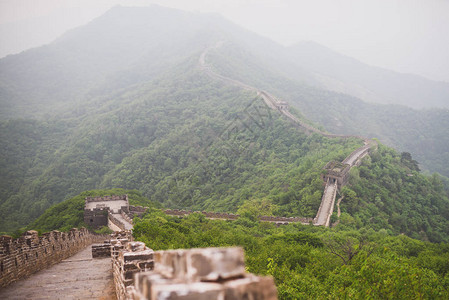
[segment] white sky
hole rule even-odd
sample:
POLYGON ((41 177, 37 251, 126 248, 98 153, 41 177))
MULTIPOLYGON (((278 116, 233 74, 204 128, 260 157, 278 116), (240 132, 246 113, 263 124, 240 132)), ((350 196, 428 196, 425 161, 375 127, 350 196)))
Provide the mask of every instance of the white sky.
POLYGON ((449 0, 163 0, 75 0, 0 0, 0 56, 21 51, 51 41, 68 29, 84 24, 103 13, 112 6, 119 4, 126 6, 146 6, 152 3, 192 11, 220 13, 233 22, 285 45, 289 45, 302 40, 313 40, 339 52, 356 58, 366 63, 404 72, 416 73, 432 79, 449 81, 449 0))

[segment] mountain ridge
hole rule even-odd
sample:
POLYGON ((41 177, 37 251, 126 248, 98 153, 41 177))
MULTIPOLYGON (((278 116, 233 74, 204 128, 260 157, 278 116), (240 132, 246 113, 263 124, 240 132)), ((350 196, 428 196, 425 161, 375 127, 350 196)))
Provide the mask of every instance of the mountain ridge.
MULTIPOLYGON (((320 203, 323 183, 320 177, 324 165, 331 160, 341 160, 356 148, 356 140, 336 141, 316 135, 306 136, 279 116, 271 116, 270 127, 262 128, 251 122, 248 131, 241 131, 229 141, 221 138, 229 133, 225 130, 241 118, 246 106, 254 100, 254 94, 211 80, 198 66, 198 59, 206 46, 224 37, 232 41, 211 55, 211 66, 220 74, 246 82, 288 101, 292 106, 293 114, 306 122, 310 118, 320 129, 338 133, 327 121, 333 120, 335 112, 340 113, 341 130, 357 127, 352 119, 349 103, 362 108, 363 115, 372 108, 356 98, 309 86, 301 80, 308 76, 293 65, 287 70, 288 61, 276 57, 283 48, 270 41, 262 50, 265 39, 259 36, 252 37, 247 31, 237 32, 235 40, 231 34, 236 26, 217 34, 216 28, 203 30, 201 20, 189 27, 196 26, 180 41, 156 32, 144 35, 163 38, 160 42, 153 40, 143 56, 132 60, 124 73, 121 64, 110 74, 101 68, 83 77, 84 68, 95 68, 85 60, 82 66, 73 64, 77 57, 88 57, 92 60, 99 55, 109 55, 98 50, 120 42, 120 34, 114 43, 103 43, 89 36, 84 38, 94 44, 78 46, 84 52, 76 56, 76 49, 50 46, 15 58, 0 61, 0 65, 11 62, 11 68, 20 57, 26 57, 30 63, 39 58, 47 67, 39 72, 52 72, 51 67, 56 61, 71 65, 80 77, 71 82, 71 77, 61 77, 57 83, 46 77, 47 86, 22 91, 22 96, 27 93, 37 106, 28 108, 29 113, 19 116, 38 120, 29 124, 3 112, 10 120, 0 122, 2 140, 0 160, 2 167, 2 182, 13 182, 2 185, 1 214, 1 228, 15 229, 34 219, 48 207, 90 189, 119 187, 139 190, 146 196, 171 208, 184 208, 234 211, 243 203, 251 199, 268 199, 278 206, 276 213, 282 215, 314 216, 320 203), (72 84, 68 89, 58 85, 62 82, 72 84), (100 47, 93 52, 88 52, 97 42, 100 47), (65 94, 71 96, 60 102, 58 97, 65 94), (289 79, 288 72, 296 72, 297 76, 289 79), (44 128, 37 133, 34 128, 44 128)), ((407 167, 402 165, 394 151, 382 150, 394 159, 388 163, 379 158, 373 165, 392 164, 401 170, 394 178, 393 188, 400 181, 407 182, 407 167)), ((442 191, 433 191, 425 176, 417 175, 417 186, 424 186, 441 197, 442 191)), ((34 65, 23 77, 17 68, 13 73, 23 81, 33 75, 34 65)), ((4 80, 9 70, 1 69, 0 84, 8 88, 8 80, 4 80)), ((1 96, 2 104, 15 105, 10 97, 1 96)), ((360 187, 361 210, 368 205, 360 187)), ((51 73, 54 78, 69 71, 61 64, 62 73, 51 73)), ((17 67, 23 68, 27 64, 19 61, 17 67)), ((370 175, 373 170, 367 170, 362 177, 370 175)), ((367 185, 371 193, 376 187, 367 185)), ((438 232, 445 232, 432 223, 438 232)), ((170 20, 176 22, 176 12, 170 20)), ((157 27, 144 29, 158 31, 157 27)), ((389 190, 381 192, 388 197, 389 190)))

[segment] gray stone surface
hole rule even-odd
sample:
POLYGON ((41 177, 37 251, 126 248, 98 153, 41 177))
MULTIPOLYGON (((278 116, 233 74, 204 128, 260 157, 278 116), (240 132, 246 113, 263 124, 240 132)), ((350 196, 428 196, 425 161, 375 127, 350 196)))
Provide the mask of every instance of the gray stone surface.
POLYGON ((168 278, 176 278, 191 281, 215 281, 221 279, 227 279, 245 275, 244 252, 242 247, 230 247, 228 248, 198 248, 184 250, 182 249, 174 250, 158 251, 154 253, 155 266, 155 270, 168 278))
POLYGON ((328 220, 329 215, 331 215, 333 211, 333 206, 335 198, 336 192, 337 187, 335 183, 328 183, 323 196, 322 199, 322 203, 319 210, 317 214, 316 221, 315 225, 321 225, 326 226, 327 218, 328 220))
POLYGON ((125 226, 125 230, 131 230, 133 229, 133 225, 128 222, 128 221, 124 219, 122 215, 120 213, 116 214, 114 212, 112 215, 118 220, 125 226))
POLYGON ((38 272, 27 278, 14 283, 0 290, 0 299, 116 299, 113 282, 110 258, 102 258, 92 259, 92 250, 90 246, 71 257, 47 269, 38 272))
POLYGON ((128 202, 125 200, 111 200, 107 201, 104 201, 86 202, 85 207, 85 209, 89 209, 109 207, 108 208, 115 213, 119 213, 120 210, 122 206, 128 206, 128 202))

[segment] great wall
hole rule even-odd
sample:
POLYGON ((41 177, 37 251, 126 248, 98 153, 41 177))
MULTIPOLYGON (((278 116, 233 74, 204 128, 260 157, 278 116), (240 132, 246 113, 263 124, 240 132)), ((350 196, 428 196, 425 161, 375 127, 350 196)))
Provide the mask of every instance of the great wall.
MULTIPOLYGON (((26 231, 22 237, 15 239, 8 236, 0 236, 0 299, 164 299, 168 300, 251 299, 269 300, 277 299, 277 293, 273 278, 256 276, 245 271, 243 249, 238 247, 230 248, 210 248, 179 250, 154 251, 141 242, 134 241, 132 236, 133 218, 143 214, 147 208, 129 205, 127 194, 120 196, 90 197, 85 198, 84 222, 93 227, 107 226, 116 232, 110 236, 95 235, 84 229, 73 229, 66 233, 54 231, 38 236, 37 231, 26 231)), ((364 145, 354 151, 341 162, 330 162, 324 167, 326 171, 322 178, 325 185, 321 203, 315 218, 260 216, 260 221, 271 222, 279 225, 291 223, 297 223, 329 226, 337 192, 349 180, 349 170, 360 163, 362 159, 377 143, 362 137, 347 135, 337 135, 324 132, 303 122, 289 112, 287 102, 279 100, 269 93, 214 72, 205 62, 206 56, 209 51, 223 45, 219 43, 206 49, 200 56, 199 65, 209 76, 257 93, 268 107, 279 112, 307 132, 316 133, 333 138, 358 138, 364 140, 364 145)), ((230 213, 198 212, 211 219, 237 220, 239 216, 230 213)), ((166 209, 165 214, 182 218, 194 212, 191 211, 166 209)))
POLYGON ((14 239, 7 235, 0 236, 0 270, 1 274, 0 281, 0 287, 6 286, 15 281, 60 262, 78 252, 94 242, 98 242, 104 240, 105 236, 92 234, 86 228, 81 229, 73 229, 68 232, 52 231, 39 236, 37 231, 27 231, 20 238, 14 239))
MULTIPOLYGON (((330 224, 330 218, 333 212, 336 196, 340 188, 346 184, 349 178, 349 172, 352 167, 360 164, 362 159, 369 153, 369 151, 378 144, 374 141, 361 136, 351 135, 343 135, 328 133, 320 130, 302 121, 290 113, 288 102, 280 100, 273 95, 269 93, 235 79, 230 78, 217 73, 206 62, 206 57, 210 51, 222 47, 225 41, 218 41, 215 45, 208 47, 202 52, 198 61, 200 69, 204 71, 210 77, 224 82, 228 84, 234 85, 249 91, 255 92, 258 97, 261 97, 265 104, 271 109, 277 111, 287 118, 307 133, 316 133, 329 138, 341 138, 345 139, 354 138, 362 140, 364 145, 355 150, 341 162, 329 162, 325 167, 326 173, 323 177, 325 184, 324 190, 321 202, 315 218, 311 221, 315 225, 324 226, 328 227, 330 224)), ((311 223, 308 218, 306 222, 298 221, 304 224, 311 223)))
MULTIPOLYGON (((16 240, 3 235, 0 240, 0 261, 2 266, 0 276, 0 299, 123 299, 210 300, 231 299, 242 300, 246 299, 277 300, 277 290, 272 277, 257 276, 246 272, 243 249, 239 247, 217 248, 201 248, 181 250, 153 251, 142 242, 134 241, 130 230, 117 231, 109 236, 94 235, 83 229, 72 229, 68 234, 55 231, 38 236, 36 231, 29 231, 16 240), (69 260, 63 260, 76 253, 69 260)), ((101 205, 106 202, 114 208, 128 198, 124 196, 86 198, 85 217, 92 218, 90 207, 93 202, 101 205)), ((109 223, 111 229, 118 224, 109 223)), ((97 221, 102 221, 99 213, 97 221)), ((103 211, 112 209, 105 207, 103 211)), ((135 210, 140 212, 142 207, 135 210)))

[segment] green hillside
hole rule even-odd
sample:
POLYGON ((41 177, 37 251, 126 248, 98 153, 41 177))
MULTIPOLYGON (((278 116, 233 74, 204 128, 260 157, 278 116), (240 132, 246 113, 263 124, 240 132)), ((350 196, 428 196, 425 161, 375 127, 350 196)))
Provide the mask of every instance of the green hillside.
MULTIPOLYGON (((0 98, 1 102, 0 140, 0 231, 13 231, 30 223, 53 205, 72 198, 86 190, 122 188, 138 190, 145 197, 166 207, 235 212, 246 201, 270 201, 275 215, 313 217, 319 207, 323 186, 320 176, 324 165, 331 160, 341 160, 361 144, 360 140, 329 139, 315 134, 307 135, 275 111, 269 110, 256 94, 209 77, 199 66, 198 60, 203 50, 221 40, 226 42, 207 57, 207 62, 216 72, 268 91, 291 104, 293 114, 333 133, 354 133, 378 138, 425 163, 421 168, 446 174, 448 113, 444 110, 418 111, 401 107, 371 105, 349 96, 309 86, 308 73, 281 55, 286 48, 246 31, 220 17, 189 13, 158 7, 150 7, 143 10, 117 7, 85 26, 73 30, 51 44, 0 60, 0 98), (94 38, 104 34, 104 40, 94 38)), ((418 172, 411 159, 381 145, 372 158, 352 174, 351 184, 344 192, 349 204, 342 203, 341 226, 390 230, 392 234, 403 233, 425 240, 448 241, 447 195, 438 176, 426 177, 418 172)))
MULTIPOLYGON (((65 137, 55 135, 50 143, 42 143, 38 137, 31 135, 29 145, 36 153, 28 168, 18 190, 13 190, 14 185, 5 186, 6 195, 10 195, 1 205, 2 222, 1 227, 4 232, 24 225, 41 214, 47 207, 89 189, 122 187, 128 189, 137 189, 150 199, 164 204, 168 207, 234 211, 245 199, 269 197, 285 205, 278 213, 286 215, 313 215, 320 204, 322 183, 319 179, 321 168, 331 159, 341 160, 359 145, 359 141, 330 140, 319 136, 308 137, 274 112, 267 109, 262 100, 254 98, 255 94, 242 92, 240 89, 224 85, 211 79, 196 68, 191 59, 184 67, 180 67, 176 73, 169 73, 156 81, 122 93, 103 104, 110 109, 90 111, 95 117, 73 119, 65 137), (240 126, 240 133, 227 136, 226 129, 233 125, 240 126), (238 123, 246 117, 249 128, 238 123), (54 155, 49 159, 43 154, 52 150, 54 155), (255 122, 247 116, 249 112, 258 118, 255 122), (305 201, 298 202, 298 192, 305 201), (129 102, 125 105, 116 105, 125 101, 129 102), (30 173, 33 168, 41 172, 30 173), (291 194, 292 185, 296 190, 291 194)), ((13 134, 6 145, 13 150, 23 148, 21 139, 15 139, 13 134)), ((2 153, 5 164, 10 156, 6 151, 2 153)), ((16 164, 12 164, 11 169, 24 163, 17 158, 16 164)), ((5 135, 12 134, 6 126, 5 135)))
MULTIPOLYGON (((447 177, 449 176, 449 136, 446 131, 449 126, 449 109, 428 108, 417 110, 406 106, 373 104, 364 102, 359 99, 347 95, 313 87, 315 84, 310 85, 304 79, 293 74, 291 68, 275 69, 271 67, 272 62, 267 64, 262 55, 255 55, 237 43, 229 42, 222 47, 211 53, 210 60, 214 69, 220 74, 237 79, 267 91, 286 101, 308 119, 323 127, 330 132, 342 134, 354 134, 378 139, 382 142, 401 151, 410 152, 421 165, 421 169, 431 172, 438 172, 447 177)), ((449 94, 442 94, 449 100, 449 94)))
POLYGON ((244 246, 247 271, 258 274, 274 276, 280 299, 442 299, 449 297, 449 244, 435 244, 415 240, 405 236, 389 236, 385 230, 343 230, 293 224, 277 227, 272 224, 255 222, 249 217, 243 217, 235 221, 206 220, 201 214, 194 214, 182 219, 166 216, 155 209, 141 220, 137 220, 134 230, 135 238, 155 250, 200 247, 225 246, 244 246))

